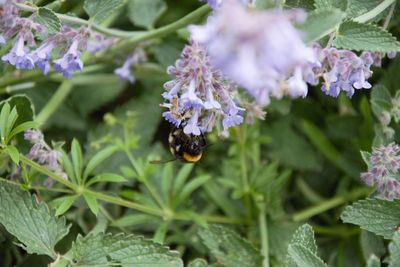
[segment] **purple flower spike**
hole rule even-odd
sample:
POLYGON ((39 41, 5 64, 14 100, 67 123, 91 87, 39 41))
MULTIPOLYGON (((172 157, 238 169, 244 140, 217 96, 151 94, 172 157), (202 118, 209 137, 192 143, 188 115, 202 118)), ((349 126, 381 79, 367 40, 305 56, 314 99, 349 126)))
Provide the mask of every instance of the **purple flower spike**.
POLYGON ((49 62, 51 58, 51 52, 55 46, 55 44, 51 41, 49 41, 44 43, 38 48, 32 52, 32 57, 34 61, 35 65, 39 67, 44 75, 47 75, 50 70, 51 67, 49 62))
POLYGON ((368 172, 361 173, 361 178, 367 185, 376 187, 379 197, 384 199, 391 200, 400 198, 400 183, 397 179, 400 166, 400 146, 394 143, 392 143, 386 146, 375 147, 372 152, 369 158, 369 163, 368 172))
POLYGON ((33 69, 34 65, 33 59, 29 56, 24 48, 24 40, 22 36, 18 36, 16 41, 10 52, 2 57, 3 62, 9 64, 13 65, 18 69, 33 69))
POLYGON ((73 77, 72 76, 72 72, 77 71, 82 71, 83 69, 83 64, 79 57, 80 57, 81 53, 78 49, 79 40, 74 40, 67 52, 65 53, 63 57, 55 61, 54 62, 54 67, 57 72, 61 73, 64 77, 69 78, 73 77))
MULTIPOLYGON (((202 132, 210 132, 217 123, 222 124, 222 120, 225 116, 229 116, 233 106, 236 107, 236 113, 241 109, 235 106, 232 96, 232 92, 236 89, 225 79, 219 71, 210 66, 209 59, 205 49, 196 42, 192 41, 182 51, 181 58, 176 61, 175 66, 171 66, 167 68, 167 73, 176 77, 175 79, 164 84, 165 91, 162 95, 165 101, 162 105, 170 110, 163 113, 163 117, 168 121, 176 126, 183 126, 184 132, 190 134, 198 135, 202 132)), ((224 123, 228 127, 235 124, 224 123)))

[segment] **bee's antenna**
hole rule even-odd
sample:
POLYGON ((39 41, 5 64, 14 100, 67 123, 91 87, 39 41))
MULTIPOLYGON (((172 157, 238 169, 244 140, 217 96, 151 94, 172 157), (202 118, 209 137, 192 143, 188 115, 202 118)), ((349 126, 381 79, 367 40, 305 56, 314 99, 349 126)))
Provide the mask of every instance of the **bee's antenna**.
POLYGON ((153 164, 163 164, 177 160, 177 158, 172 158, 174 159, 164 160, 151 160, 150 163, 153 164))

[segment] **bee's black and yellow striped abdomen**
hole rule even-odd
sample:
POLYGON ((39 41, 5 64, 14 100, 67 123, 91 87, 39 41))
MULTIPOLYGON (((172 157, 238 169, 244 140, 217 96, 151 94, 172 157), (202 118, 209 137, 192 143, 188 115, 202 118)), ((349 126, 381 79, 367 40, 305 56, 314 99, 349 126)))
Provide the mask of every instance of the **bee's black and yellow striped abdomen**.
POLYGON ((171 132, 168 139, 170 152, 171 152, 173 156, 182 161, 188 163, 193 163, 197 162, 201 159, 203 150, 206 144, 205 138, 202 134, 198 136, 190 134, 185 134, 182 128, 174 128, 171 132))

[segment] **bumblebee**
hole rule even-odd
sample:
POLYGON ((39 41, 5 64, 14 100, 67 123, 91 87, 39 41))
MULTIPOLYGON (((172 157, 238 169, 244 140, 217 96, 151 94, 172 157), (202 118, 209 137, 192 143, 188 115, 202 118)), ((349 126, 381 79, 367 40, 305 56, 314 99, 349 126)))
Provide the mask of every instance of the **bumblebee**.
POLYGON ((169 147, 170 151, 174 158, 186 163, 193 163, 197 162, 201 159, 203 152, 204 147, 206 146, 206 142, 205 138, 203 134, 198 135, 189 134, 185 134, 182 127, 174 127, 170 133, 168 139, 169 147))

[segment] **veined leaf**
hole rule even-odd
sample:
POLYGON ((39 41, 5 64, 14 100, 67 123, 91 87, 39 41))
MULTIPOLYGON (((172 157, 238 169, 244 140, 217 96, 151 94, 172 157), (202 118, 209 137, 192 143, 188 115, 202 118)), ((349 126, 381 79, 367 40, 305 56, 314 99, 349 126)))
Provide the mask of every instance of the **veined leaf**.
POLYGON ((81 147, 79 143, 76 139, 73 139, 71 146, 71 153, 73 168, 76 179, 80 182, 82 173, 83 161, 83 157, 81 147))
POLYGON ((102 22, 115 13, 118 9, 122 7, 124 3, 124 0, 100 0, 102 1, 94 0, 85 0, 84 3, 84 9, 90 17, 90 20, 96 23, 100 23, 102 22))
POLYGON ((79 236, 72 246, 73 258, 77 265, 81 266, 85 265, 100 266, 108 266, 116 264, 121 266, 142 267, 156 266, 171 267, 179 267, 184 266, 177 252, 171 251, 166 247, 152 241, 141 237, 122 235, 115 235, 100 233, 95 235, 91 234, 85 237, 79 236))
POLYGON ((350 223, 355 224, 360 226, 361 228, 382 236, 387 239, 390 239, 393 235, 397 226, 400 224, 400 209, 398 208, 400 204, 400 200, 390 201, 379 199, 367 199, 358 201, 351 205, 346 207, 344 211, 341 215, 341 219, 346 223, 350 223))
POLYGON ((56 216, 62 215, 63 214, 69 210, 72 205, 78 197, 79 196, 74 195, 72 196, 68 196, 60 198, 55 200, 55 202, 60 202, 56 210, 56 216))
POLYGON ((48 34, 52 35, 61 31, 61 21, 51 9, 44 7, 39 7, 35 17, 34 20, 38 23, 42 25, 46 28, 48 34))
POLYGON ((21 190, 17 187, 1 181, 0 186, 0 223, 12 234, 17 237, 22 244, 23 248, 29 253, 34 253, 44 255, 48 255, 53 258, 56 258, 57 254, 54 250, 54 246, 58 243, 58 241, 68 233, 69 229, 65 222, 65 217, 57 218, 44 202, 38 203, 36 199, 28 193, 21 190))
POLYGON ((167 6, 163 0, 130 0, 128 4, 129 18, 134 25, 141 26, 147 28, 152 28, 157 20, 167 8, 167 6))
POLYGON ((262 257, 259 251, 254 248, 250 243, 242 238, 233 231, 225 227, 216 225, 209 225, 208 229, 200 229, 199 234, 204 244, 217 259, 221 263, 225 266, 234 267, 247 267, 262 266, 262 257))
POLYGON ((391 52, 396 51, 400 51, 400 43, 392 34, 381 28, 372 24, 365 24, 352 21, 348 21, 341 24, 338 32, 336 37, 333 41, 333 45, 336 47, 341 48, 359 51, 391 52))

